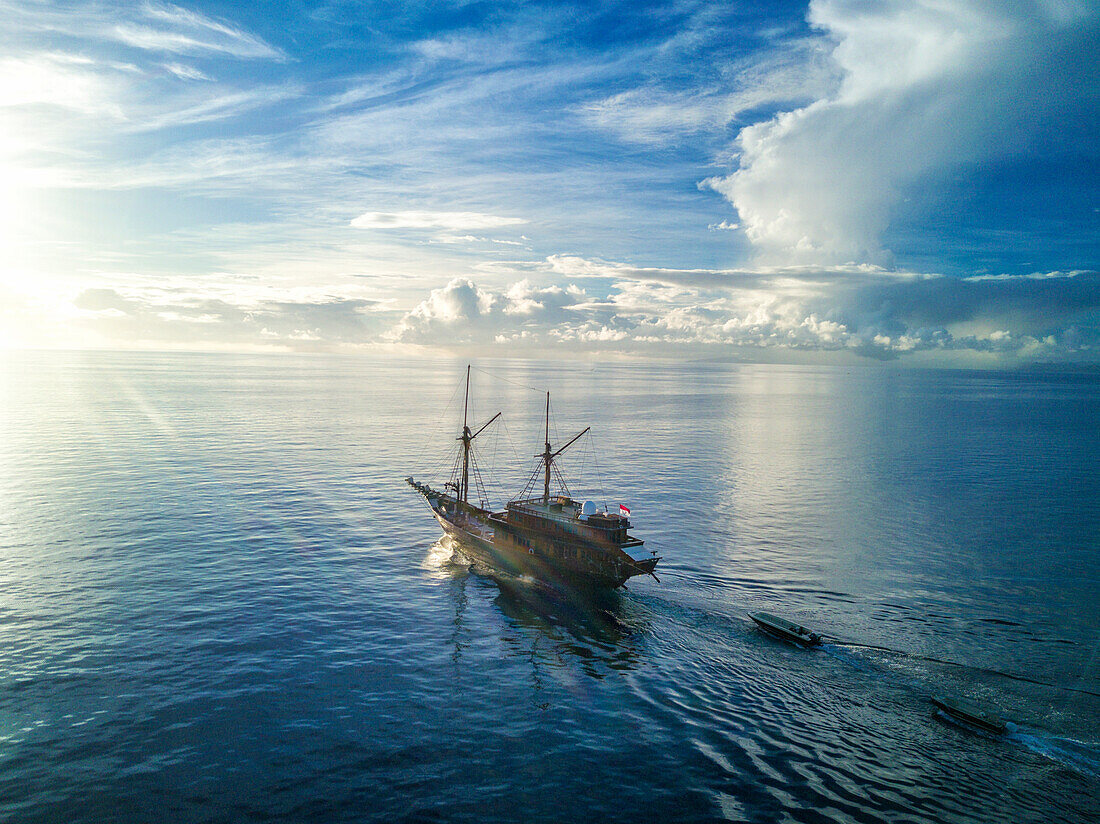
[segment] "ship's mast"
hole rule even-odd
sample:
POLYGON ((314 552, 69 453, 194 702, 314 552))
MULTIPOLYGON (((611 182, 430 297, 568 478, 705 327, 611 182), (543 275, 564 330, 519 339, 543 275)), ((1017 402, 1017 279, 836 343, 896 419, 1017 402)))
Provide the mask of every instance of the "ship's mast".
POLYGON ((498 412, 476 432, 472 432, 468 424, 468 409, 470 374, 471 368, 469 364, 467 368, 463 426, 462 435, 457 439, 462 441, 463 449, 462 468, 460 484, 457 493, 457 500, 464 503, 468 503, 469 470, 471 442, 503 413, 498 412))
POLYGON ((549 416, 550 394, 547 390, 546 401, 546 419, 545 442, 545 450, 542 456, 544 463, 544 503, 549 504, 549 495, 551 472, 551 466, 553 458, 551 451, 551 445, 549 441, 549 416))
POLYGON ((462 502, 468 502, 469 451, 472 438, 470 429, 467 422, 470 376, 471 365, 468 365, 467 370, 464 409, 464 415, 463 430, 461 438, 463 446, 463 454, 462 475, 458 499, 462 502))
POLYGON ((549 505, 551 468, 552 461, 582 436, 589 431, 591 427, 587 427, 571 439, 564 445, 553 452, 549 439, 549 419, 550 393, 547 391, 546 410, 546 423, 544 447, 544 451, 540 456, 544 464, 544 490, 543 503, 549 505))

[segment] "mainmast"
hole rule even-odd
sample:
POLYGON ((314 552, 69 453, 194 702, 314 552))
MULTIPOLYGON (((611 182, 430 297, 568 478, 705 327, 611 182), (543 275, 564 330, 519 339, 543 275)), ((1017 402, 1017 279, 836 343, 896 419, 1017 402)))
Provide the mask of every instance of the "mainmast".
POLYGON ((543 502, 548 505, 550 498, 550 489, 551 467, 553 460, 581 437, 589 431, 591 427, 587 427, 571 439, 563 446, 553 452, 549 439, 549 420, 550 394, 548 390, 546 402, 546 422, 544 451, 540 456, 544 464, 544 491, 543 502))
POLYGON ((471 366, 468 365, 467 370, 464 409, 464 415, 462 435, 458 438, 463 444, 462 470, 460 483, 457 493, 457 500, 464 503, 468 503, 470 450, 472 441, 503 413, 499 412, 491 418, 476 432, 472 432, 468 424, 468 408, 470 377, 471 366))
POLYGON ((468 484, 470 444, 472 440, 471 431, 467 423, 470 375, 471 367, 468 363, 466 380, 463 430, 461 438, 463 446, 463 455, 462 474, 458 500, 462 502, 468 502, 468 484))
POLYGON ((549 504, 549 495, 551 472, 551 466, 553 457, 549 440, 549 416, 550 392, 547 390, 546 399, 546 419, 545 442, 545 450, 542 456, 543 458, 545 471, 544 478, 544 503, 549 504))

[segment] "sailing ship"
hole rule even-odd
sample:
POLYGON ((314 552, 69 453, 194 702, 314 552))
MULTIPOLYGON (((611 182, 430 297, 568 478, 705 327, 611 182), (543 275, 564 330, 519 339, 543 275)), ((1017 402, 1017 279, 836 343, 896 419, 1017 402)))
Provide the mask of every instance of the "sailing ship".
POLYGON ((469 502, 471 476, 481 486, 471 452, 474 440, 502 415, 498 413, 474 432, 468 422, 470 373, 468 365, 461 436, 461 460, 453 476, 440 491, 409 476, 406 481, 423 496, 444 532, 458 542, 462 551, 495 571, 552 587, 615 589, 637 574, 657 577, 653 572, 660 558, 656 552, 646 548, 643 541, 630 534, 629 510, 620 505, 615 511, 598 507, 594 501, 574 501, 565 488, 551 496, 551 478, 555 460, 590 430, 589 426, 556 449, 550 443, 550 393, 546 392, 546 408, 544 450, 540 455, 543 495, 510 500, 503 511, 494 511, 469 502))

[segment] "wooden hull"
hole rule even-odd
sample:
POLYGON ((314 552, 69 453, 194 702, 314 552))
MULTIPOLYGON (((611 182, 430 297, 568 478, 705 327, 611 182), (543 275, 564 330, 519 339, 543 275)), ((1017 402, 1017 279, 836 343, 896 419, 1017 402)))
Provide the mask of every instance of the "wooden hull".
POLYGON ((603 590, 619 588, 633 575, 652 573, 657 560, 628 563, 614 558, 602 564, 585 563, 583 558, 573 559, 567 562, 553 554, 553 548, 543 545, 537 536, 526 536, 527 546, 519 544, 512 535, 504 534, 498 529, 489 529, 489 524, 479 521, 464 524, 457 518, 444 511, 442 506, 429 500, 434 516, 444 531, 458 543, 461 550, 476 563, 481 563, 489 573, 500 573, 514 578, 527 580, 554 589, 580 589, 603 590))
POLYGON ((1003 734, 1006 730, 1007 726, 1006 722, 996 715, 976 705, 959 700, 945 697, 936 696, 932 698, 932 703, 945 713, 954 719, 963 721, 990 733, 1003 734))

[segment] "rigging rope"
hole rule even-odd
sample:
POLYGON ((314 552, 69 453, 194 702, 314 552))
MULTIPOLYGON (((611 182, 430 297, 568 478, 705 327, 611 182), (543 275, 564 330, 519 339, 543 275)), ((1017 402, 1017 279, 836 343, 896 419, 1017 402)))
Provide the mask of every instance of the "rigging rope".
MULTIPOLYGON (((595 466, 597 476, 598 488, 603 498, 603 505, 605 510, 609 509, 606 497, 607 488, 603 480, 598 461, 598 455, 594 445, 592 448, 593 459, 595 466)), ((591 438, 591 432, 589 434, 591 438)))
POLYGON ((472 369, 497 379, 532 391, 539 392, 540 394, 545 393, 545 390, 515 381, 498 374, 486 370, 479 367, 472 367, 472 369))
POLYGON ((492 487, 492 492, 497 492, 500 485, 495 475, 494 469, 497 465, 497 457, 499 449, 500 437, 500 428, 496 426, 490 436, 489 445, 486 449, 482 450, 483 455, 488 453, 488 468, 483 472, 488 481, 486 488, 492 487))
POLYGON ((514 459, 518 464, 522 459, 516 447, 511 435, 510 430, 507 425, 506 421, 502 415, 501 421, 502 427, 509 445, 512 451, 514 459))
POLYGON ((461 478, 461 471, 462 461, 461 446, 456 451, 456 452, 450 478, 450 482, 455 488, 457 491, 461 478))
POLYGON ((419 454, 414 462, 411 470, 413 474, 418 474, 420 467, 420 463, 429 447, 433 442, 447 415, 459 391, 462 387, 463 383, 459 381, 452 393, 451 397, 443 411, 438 418, 435 426, 424 443, 419 454))
POLYGON ((475 493, 480 501, 482 508, 488 508, 488 498, 481 476, 481 474, 476 463, 472 450, 470 456, 470 471, 474 478, 475 493))
MULTIPOLYGON (((414 472, 420 472, 420 462, 441 427, 463 386, 463 381, 459 380, 448 403, 431 434, 426 440, 414 465, 414 472)), ((470 365, 472 370, 512 385, 543 394, 545 390, 510 378, 493 371, 470 365)), ((480 469, 475 462, 471 448, 469 465, 475 474, 475 491, 482 496, 483 504, 488 504, 488 490, 482 477, 480 469)), ((544 465, 540 462, 535 467, 518 497, 522 498, 533 492, 544 470, 544 465)), ((462 452, 460 447, 454 453, 450 482, 457 488, 461 475, 462 452)), ((582 473, 586 463, 587 450, 591 449, 596 467, 600 493, 606 492, 589 432, 589 438, 585 443, 586 451, 581 460, 582 473)), ((501 423, 515 463, 519 464, 522 459, 506 423, 502 416, 501 423)), ((571 495, 563 474, 556 463, 552 463, 552 477, 566 496, 571 495)), ((549 402, 549 409, 551 442, 562 442, 555 419, 553 403, 549 402)), ((491 468, 487 472, 490 485, 499 489, 502 498, 506 498, 504 486, 491 468)), ((499 451, 499 432, 494 432, 492 441, 490 465, 494 467, 499 451)), ((445 458, 432 467, 431 473, 446 462, 445 458)), ((479 431, 480 427, 474 427, 472 431, 479 431)))
POLYGON ((521 491, 518 497, 523 498, 529 497, 529 492, 533 492, 534 486, 542 473, 542 469, 541 465, 536 465, 534 469, 531 473, 525 485, 521 491))
POLYGON ((553 463, 551 464, 552 474, 552 479, 556 478, 562 492, 563 491, 566 497, 571 497, 570 491, 560 470, 557 464, 553 463))

